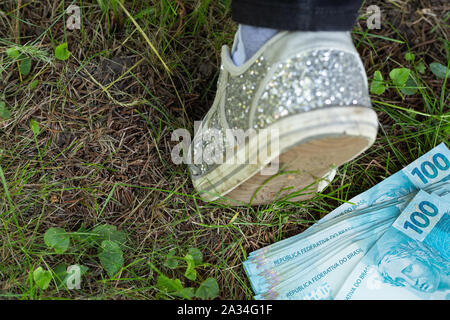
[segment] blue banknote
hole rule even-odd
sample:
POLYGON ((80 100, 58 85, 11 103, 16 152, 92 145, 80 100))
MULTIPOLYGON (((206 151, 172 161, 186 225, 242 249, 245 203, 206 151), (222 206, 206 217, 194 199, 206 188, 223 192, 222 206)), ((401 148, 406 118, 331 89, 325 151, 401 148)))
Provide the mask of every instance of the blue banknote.
POLYGON ((450 179, 450 150, 443 142, 401 170, 376 185, 348 201, 354 204, 346 203, 340 206, 328 214, 317 223, 316 226, 323 222, 341 215, 363 207, 369 207, 381 202, 391 199, 395 199, 414 191, 422 190, 435 183, 441 181, 445 181, 450 179))
MULTIPOLYGON (((398 217, 385 222, 381 221, 373 226, 356 234, 345 236, 333 245, 326 245, 311 256, 305 255, 298 261, 292 261, 284 265, 270 269, 250 278, 251 283, 256 295, 254 299, 334 299, 345 280, 377 240, 392 226, 394 221, 400 221, 398 217)), ((434 232, 435 235, 428 237, 429 242, 439 242, 443 252, 448 252, 448 244, 443 240, 447 228, 437 227, 434 232)), ((441 199, 445 199, 445 185, 440 192, 436 192, 436 195, 442 195, 441 199)))
MULTIPOLYGON (((252 252, 243 264, 256 295, 254 299, 334 299, 351 271, 357 268, 374 243, 389 229, 402 211, 406 210, 410 202, 422 189, 443 200, 450 200, 450 152, 444 143, 436 147, 403 169, 374 187, 352 199, 347 203, 340 206, 303 233, 252 252)), ((440 232, 439 236, 432 239, 442 239, 444 233, 440 232)))
MULTIPOLYGON (((345 238, 349 238, 360 230, 381 224, 388 219, 396 219, 409 202, 415 195, 417 191, 397 199, 393 199, 367 208, 363 208, 338 217, 321 224, 320 228, 310 229, 311 232, 305 232, 289 239, 289 241, 284 241, 283 246, 269 246, 269 250, 260 252, 260 254, 251 256, 248 260, 244 262, 244 267, 251 282, 253 284, 253 279, 260 278, 260 273, 266 274, 265 270, 282 270, 279 272, 284 272, 285 268, 279 268, 286 265, 298 265, 302 259, 311 259, 307 256, 315 255, 334 243, 344 241, 345 238)), ((439 196, 447 195, 449 197, 450 181, 436 183, 432 186, 427 187, 429 191, 434 193, 439 196)), ((273 278, 271 273, 270 277, 273 278)))
POLYGON ((355 211, 348 215, 323 224, 321 228, 312 233, 304 233, 304 237, 295 239, 297 241, 285 243, 284 247, 279 247, 275 250, 271 250, 250 258, 244 262, 244 267, 251 281, 260 273, 266 270, 280 267, 286 264, 292 264, 297 265, 301 259, 307 259, 308 255, 323 251, 325 246, 329 246, 337 242, 341 242, 346 237, 369 227, 380 224, 384 221, 394 221, 408 202, 404 200, 398 203, 393 203, 388 206, 381 206, 370 211, 359 213, 355 211))
POLYGON ((251 252, 249 256, 250 260, 253 256, 263 255, 268 252, 287 245, 292 242, 304 237, 313 232, 315 228, 319 228, 322 224, 340 216, 346 215, 358 210, 372 207, 378 204, 395 200, 422 189, 432 192, 431 188, 435 185, 450 180, 450 150, 443 142, 401 170, 376 185, 368 190, 349 200, 348 203, 344 203, 321 219, 314 225, 304 232, 298 235, 278 242, 269 246, 251 252))
POLYGON ((345 280, 347 276, 358 263, 370 247, 380 236, 377 231, 359 240, 354 241, 340 250, 334 252, 330 252, 316 260, 315 262, 304 267, 298 268, 297 274, 293 277, 261 293, 257 294, 254 298, 258 300, 274 299, 279 300, 316 300, 333 299, 338 290, 345 280))
MULTIPOLYGON (((340 239, 340 241, 333 244, 328 244, 319 250, 315 251, 311 250, 300 259, 280 266, 272 269, 266 270, 255 276, 249 277, 253 289, 255 294, 263 296, 269 293, 280 293, 275 296, 282 298, 298 299, 306 295, 290 294, 283 297, 283 292, 288 292, 296 289, 300 283, 305 283, 305 278, 315 279, 314 273, 317 274, 320 269, 324 270, 328 268, 327 264, 335 260, 335 255, 339 256, 346 255, 358 249, 362 254, 366 247, 378 239, 383 232, 387 230, 394 220, 394 218, 389 220, 382 221, 376 226, 370 226, 355 233, 352 233, 347 236, 340 239), (359 242, 360 247, 351 248, 359 242), (304 273, 308 271, 311 271, 309 277, 304 273), (364 247, 360 246, 365 242, 364 247), (370 241, 366 240, 371 237, 370 241)), ((324 285, 328 287, 328 291, 334 292, 337 290, 331 288, 339 285, 339 281, 327 281, 324 285)), ((346 270, 352 269, 353 263, 358 263, 357 257, 354 257, 350 264, 345 261, 341 261, 342 267, 345 263, 346 270)), ((344 268, 339 268, 340 275, 333 279, 346 279, 342 275, 349 271, 341 270, 344 268)), ((311 293, 311 288, 303 290, 303 293, 311 293)), ((320 283, 317 280, 313 282, 320 283)))
POLYGON ((335 297, 337 299, 431 299, 450 300, 450 202, 446 201, 446 196, 440 197, 420 191, 408 205, 394 223, 380 238, 351 272, 335 297))

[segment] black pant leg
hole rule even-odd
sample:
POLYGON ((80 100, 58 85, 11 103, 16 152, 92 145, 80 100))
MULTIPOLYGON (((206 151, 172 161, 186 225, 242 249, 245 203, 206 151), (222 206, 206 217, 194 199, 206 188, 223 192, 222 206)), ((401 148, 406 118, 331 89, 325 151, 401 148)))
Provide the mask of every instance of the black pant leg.
POLYGON ((232 0, 232 14, 233 20, 239 23, 256 26, 272 28, 282 30, 323 31, 347 31, 351 30, 356 20, 358 10, 361 6, 363 0, 258 0, 232 0))

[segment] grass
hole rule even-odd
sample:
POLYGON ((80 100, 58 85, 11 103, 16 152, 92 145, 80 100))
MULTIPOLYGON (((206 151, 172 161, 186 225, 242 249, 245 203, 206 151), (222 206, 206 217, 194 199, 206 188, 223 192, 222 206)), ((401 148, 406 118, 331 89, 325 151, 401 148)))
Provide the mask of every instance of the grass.
POLYGON ((382 26, 380 30, 366 30, 364 9, 375 1, 366 1, 352 34, 370 79, 378 69, 386 80, 392 69, 404 67, 412 71, 418 93, 406 95, 391 86, 382 95, 373 95, 373 105, 380 118, 380 130, 375 146, 340 169, 338 175, 325 193, 310 201, 294 203, 282 199, 267 206, 235 208, 201 201, 194 192, 186 166, 173 165, 170 158, 172 131, 178 128, 193 130, 193 122, 202 118, 212 103, 217 79, 221 44, 231 45, 236 26, 230 19, 230 1, 143 1, 126 1, 125 10, 103 10, 96 1, 30 1, 5 1, 0 6, 0 98, 11 115, 0 122, 0 299, 149 299, 174 297, 162 294, 157 282, 159 272, 173 279, 180 279, 184 287, 197 287, 208 277, 216 278, 219 288, 218 297, 224 299, 251 299, 253 295, 241 264, 251 251, 300 232, 344 201, 380 182, 441 142, 447 142, 450 131, 447 79, 439 79, 430 70, 430 63, 437 62, 447 66, 448 16, 445 1, 422 1, 420 6, 414 2, 393 1, 382 4, 382 26), (112 276, 108 275, 99 260, 97 248, 74 239, 90 229, 103 224, 113 225, 126 234, 123 268, 112 276), (53 271, 61 264, 87 266, 88 272, 82 277, 81 290, 68 290, 57 286, 57 280, 53 278, 45 291, 37 287, 31 273, 38 267, 53 271), (67 251, 58 255, 44 243, 44 232, 53 227, 64 228, 73 237, 67 251), (197 248, 203 253, 203 264, 197 267, 196 280, 185 278, 185 256, 191 248, 197 248), (24 47, 23 52, 32 62, 31 73, 22 75, 18 63, 7 56, 6 50, 15 46, 24 47), (79 5, 82 13, 81 29, 72 31, 65 28, 67 16, 64 11, 71 3, 79 5), (72 56, 65 62, 53 59, 53 49, 66 41, 72 56), (178 267, 169 267, 167 263, 170 251, 178 262, 178 267), (40 127, 37 135, 30 126, 31 119, 40 127), (427 68, 423 74, 416 70, 420 61, 427 68), (406 52, 415 54, 414 62, 405 59, 406 52))

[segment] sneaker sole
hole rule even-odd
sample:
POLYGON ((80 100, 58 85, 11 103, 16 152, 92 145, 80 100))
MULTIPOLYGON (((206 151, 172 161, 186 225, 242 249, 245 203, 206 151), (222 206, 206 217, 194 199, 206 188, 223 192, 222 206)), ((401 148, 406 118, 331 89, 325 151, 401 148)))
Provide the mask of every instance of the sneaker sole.
POLYGON ((270 141, 263 145, 266 148, 258 148, 262 141, 267 141, 259 133, 246 141, 245 147, 241 147, 230 162, 219 165, 206 175, 193 180, 195 188, 199 191, 201 198, 207 201, 214 201, 218 199, 223 203, 230 205, 257 205, 270 203, 278 199, 284 198, 290 201, 304 200, 313 197, 318 190, 318 184, 327 173, 331 170, 353 159, 366 150, 372 145, 376 138, 378 127, 377 115, 372 109, 365 107, 353 106, 349 107, 329 107, 296 115, 279 120, 266 129, 274 129, 278 131, 278 148, 271 149, 270 141), (267 176, 268 168, 278 162, 278 169, 267 176), (254 150, 264 150, 264 157, 254 150), (237 160, 245 158, 244 164, 237 160))

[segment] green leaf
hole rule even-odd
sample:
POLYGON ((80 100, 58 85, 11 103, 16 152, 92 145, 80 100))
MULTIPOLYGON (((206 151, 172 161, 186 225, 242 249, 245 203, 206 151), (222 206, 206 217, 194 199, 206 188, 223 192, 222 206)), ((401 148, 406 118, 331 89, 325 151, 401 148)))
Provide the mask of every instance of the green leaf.
POLYGON ((414 61, 415 59, 415 55, 411 53, 409 53, 409 52, 405 54, 405 60, 408 61, 414 61))
POLYGON ((219 288, 217 283, 215 279, 213 278, 207 278, 206 280, 202 282, 198 289, 196 291, 195 296, 202 299, 213 299, 217 297, 219 293, 219 288))
POLYGON ((393 82, 395 86, 399 87, 403 87, 406 83, 409 77, 411 72, 410 69, 406 68, 396 68, 391 71, 389 75, 393 82))
POLYGON ((82 275, 86 274, 89 269, 89 268, 83 265, 77 265, 80 267, 80 271, 81 275, 82 275))
POLYGON ((21 61, 19 65, 19 67, 21 74, 25 76, 29 74, 31 70, 31 58, 27 57, 21 61))
POLYGON ((68 248, 70 244, 70 235, 62 228, 49 228, 44 235, 44 241, 47 246, 54 249, 56 253, 61 254, 65 252, 68 248))
POLYGON ((188 254, 192 256, 194 260, 196 266, 201 265, 203 261, 203 257, 202 253, 199 249, 195 248, 191 248, 188 250, 188 254))
POLYGON ((33 119, 31 119, 30 122, 30 127, 32 131, 35 136, 39 135, 40 131, 40 127, 38 122, 37 122, 33 119))
MULTIPOLYGON (((54 269, 55 278, 58 287, 67 287, 67 281, 70 275, 67 271, 67 270, 69 266, 68 264, 62 263, 63 264, 58 264, 54 269)), ((83 265, 72 265, 74 266, 78 266, 80 269, 80 276, 83 276, 88 271, 88 267, 87 267, 83 265)))
POLYGON ((66 43, 62 43, 55 48, 55 55, 56 59, 63 61, 67 60, 71 54, 68 49, 68 44, 66 43))
POLYGON ((123 253, 119 245, 114 241, 106 240, 101 243, 101 252, 99 256, 101 264, 106 271, 109 277, 113 277, 123 266, 124 262, 123 253))
POLYGON ((187 254, 184 258, 187 263, 187 268, 184 275, 185 275, 185 277, 193 281, 195 281, 197 276, 197 273, 195 269, 195 262, 193 257, 189 254, 187 254))
POLYGON ((174 255, 176 251, 174 248, 173 250, 171 250, 167 256, 166 260, 164 264, 164 265, 170 268, 170 269, 174 269, 178 267, 178 259, 174 257, 174 255))
POLYGON ((17 58, 20 54, 19 50, 15 47, 10 47, 12 48, 8 48, 6 51, 7 56, 13 58, 17 58))
POLYGON ((158 277, 156 286, 162 291, 167 294, 168 294, 181 297, 185 299, 192 299, 194 296, 194 288, 190 287, 186 288, 184 288, 180 280, 178 279, 171 279, 166 276, 162 275, 158 276, 158 277))
POLYGON ((183 285, 182 285, 180 280, 178 279, 171 279, 166 276, 162 275, 159 275, 157 280, 157 284, 156 285, 160 290, 165 291, 168 293, 171 293, 179 291, 183 289, 183 285))
POLYGON ((6 120, 10 118, 11 116, 11 112, 6 108, 6 104, 2 101, 0 101, 0 117, 2 120, 6 120))
POLYGON ((419 62, 419 63, 416 67, 417 71, 422 74, 424 74, 426 70, 426 67, 424 63, 423 62, 419 62))
POLYGON ((189 288, 183 288, 179 290, 176 292, 172 293, 172 294, 180 297, 186 299, 192 299, 195 295, 195 289, 191 287, 187 287, 189 288))
POLYGON ((174 269, 178 267, 178 260, 176 258, 172 257, 167 257, 166 261, 165 261, 164 265, 171 269, 174 269))
POLYGON ((435 62, 434 62, 430 64, 430 69, 435 76, 440 79, 444 79, 446 75, 447 69, 447 67, 439 63, 435 62))
MULTIPOLYGON (((96 244, 97 246, 97 243, 92 243, 93 241, 93 236, 88 229, 85 228, 84 224, 82 224, 78 230, 77 231, 77 232, 72 234, 72 237, 74 240, 75 241, 83 243, 83 245, 87 245, 96 244)), ((98 245, 100 244, 99 242, 98 245)))
POLYGON ((413 78, 410 76, 407 81, 404 87, 400 90, 403 94, 408 95, 412 95, 416 93, 417 93, 418 89, 417 90, 417 85, 413 78))
POLYGON ((371 84, 370 91, 372 94, 376 94, 379 95, 384 93, 386 89, 386 87, 383 82, 383 78, 381 72, 377 70, 374 74, 374 78, 371 84))
POLYGON ((64 263, 60 263, 62 264, 59 264, 55 267, 54 268, 55 279, 57 283, 58 286, 60 286, 64 284, 66 279, 68 275, 67 273, 67 269, 68 265, 64 263))
POLYGON ((124 231, 118 231, 116 226, 112 225, 104 224, 102 225, 96 226, 91 232, 94 236, 94 240, 98 242, 99 243, 104 240, 110 240, 116 242, 118 245, 123 246, 127 240, 127 237, 124 231))
POLYGON ((51 272, 47 270, 43 270, 43 268, 41 267, 36 268, 33 273, 33 278, 36 284, 40 289, 45 290, 47 289, 51 281, 52 277, 52 276, 51 272))

